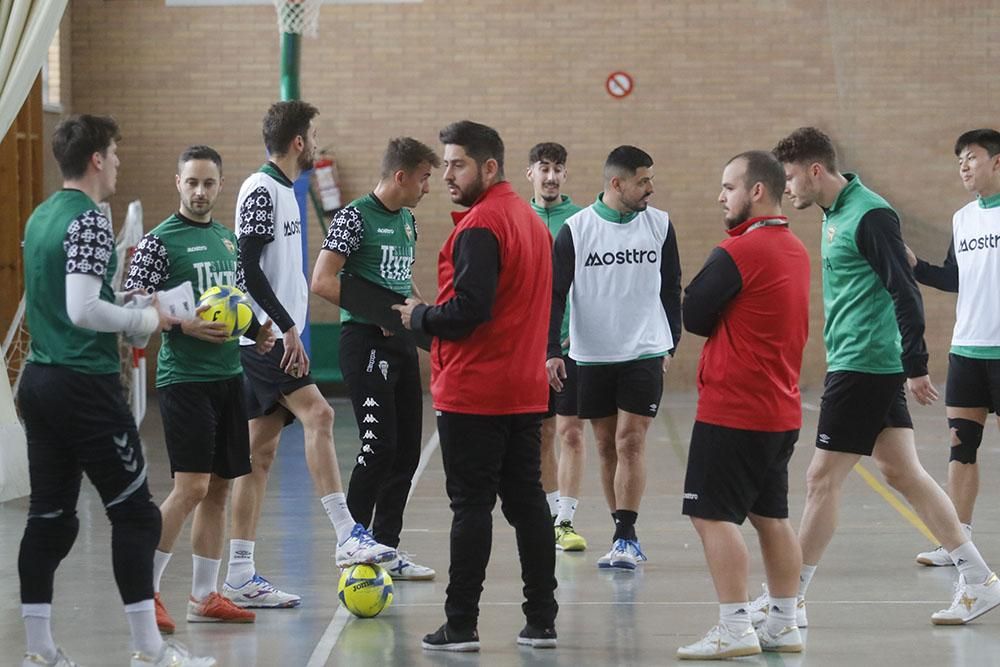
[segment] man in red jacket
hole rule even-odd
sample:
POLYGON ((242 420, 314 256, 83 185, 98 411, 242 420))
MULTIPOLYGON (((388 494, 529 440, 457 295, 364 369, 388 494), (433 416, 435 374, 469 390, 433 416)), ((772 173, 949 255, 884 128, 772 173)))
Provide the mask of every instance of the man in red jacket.
POLYGON ((551 237, 542 222, 503 177, 504 144, 495 129, 469 121, 459 121, 441 130, 440 139, 444 145, 443 176, 453 202, 469 209, 452 213, 455 225, 438 258, 439 293, 434 307, 410 298, 399 309, 404 327, 433 335, 431 392, 437 416, 448 493, 452 507, 451 557, 445 607, 447 622, 422 640, 425 650, 479 651, 478 606, 491 548, 493 507, 499 494, 503 513, 516 532, 524 586, 526 624, 516 643, 541 649, 556 647, 555 616, 554 535, 540 479, 540 423, 549 403, 545 361, 552 278, 551 237))
POLYGON ((785 170, 770 152, 752 151, 735 156, 724 169, 719 203, 724 207, 728 238, 718 245, 684 293, 683 320, 688 331, 708 338, 701 355, 698 372, 699 402, 691 440, 682 512, 690 517, 701 539, 720 602, 720 621, 702 640, 677 650, 680 659, 713 659, 755 654, 763 650, 801 652, 803 643, 796 622, 796 599, 802 552, 788 519, 787 468, 801 425, 801 403, 798 382, 808 330, 809 254, 781 214, 781 199, 785 186, 785 170), (751 624, 747 587, 749 553, 738 526, 748 517, 759 535, 770 591, 767 619, 756 632, 751 624))

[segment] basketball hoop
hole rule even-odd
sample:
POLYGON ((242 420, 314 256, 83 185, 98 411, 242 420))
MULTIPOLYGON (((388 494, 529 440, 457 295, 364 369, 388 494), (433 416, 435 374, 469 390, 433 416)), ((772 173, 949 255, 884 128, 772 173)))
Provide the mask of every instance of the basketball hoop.
POLYGON ((277 11, 279 28, 282 33, 304 35, 311 37, 316 37, 318 32, 318 23, 320 7, 322 0, 273 0, 277 11))

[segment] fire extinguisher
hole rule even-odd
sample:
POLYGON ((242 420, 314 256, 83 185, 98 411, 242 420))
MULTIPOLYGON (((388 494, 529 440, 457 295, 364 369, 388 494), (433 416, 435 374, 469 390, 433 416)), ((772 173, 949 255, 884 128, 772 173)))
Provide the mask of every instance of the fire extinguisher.
POLYGON ((320 154, 319 158, 314 163, 314 186, 323 211, 327 218, 342 207, 342 196, 338 181, 339 181, 335 159, 324 150, 320 154))

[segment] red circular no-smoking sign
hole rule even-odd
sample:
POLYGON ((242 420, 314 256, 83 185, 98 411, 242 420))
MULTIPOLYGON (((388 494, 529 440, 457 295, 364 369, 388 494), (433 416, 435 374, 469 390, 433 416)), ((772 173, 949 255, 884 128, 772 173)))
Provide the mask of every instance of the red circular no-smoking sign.
POLYGON ((606 90, 608 94, 617 99, 622 99, 630 95, 634 87, 634 81, 631 75, 624 71, 615 71, 608 76, 605 85, 606 90))

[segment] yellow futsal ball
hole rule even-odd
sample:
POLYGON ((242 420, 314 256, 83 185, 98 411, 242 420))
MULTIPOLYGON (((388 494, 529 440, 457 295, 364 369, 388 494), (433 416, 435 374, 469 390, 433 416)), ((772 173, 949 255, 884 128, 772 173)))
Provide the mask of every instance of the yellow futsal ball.
POLYGON ((254 316, 248 299, 244 292, 233 286, 222 285, 212 287, 205 291, 198 300, 198 308, 209 306, 204 312, 200 313, 200 317, 208 321, 224 323, 229 333, 229 340, 238 339, 249 328, 251 321, 254 316))
POLYGON ((374 564, 360 564, 349 567, 342 572, 338 587, 338 595, 342 604, 354 615, 364 618, 371 618, 376 616, 391 604, 393 597, 393 586, 391 576, 381 567, 374 564))

